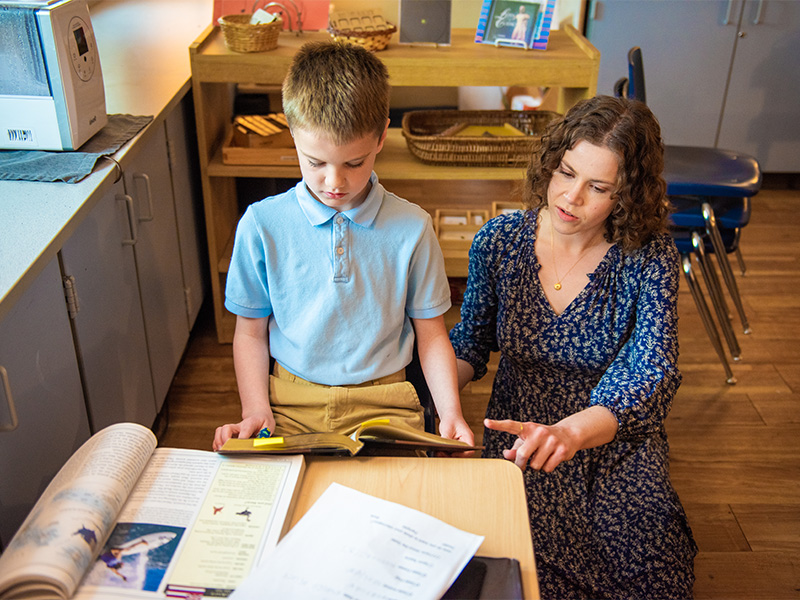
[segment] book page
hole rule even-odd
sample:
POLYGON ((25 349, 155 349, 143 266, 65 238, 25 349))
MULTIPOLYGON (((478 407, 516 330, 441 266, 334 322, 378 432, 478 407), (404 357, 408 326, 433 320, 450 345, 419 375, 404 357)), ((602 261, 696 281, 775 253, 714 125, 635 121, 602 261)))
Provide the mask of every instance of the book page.
POLYGON ((78 449, 50 483, 0 558, 0 595, 14 583, 32 579, 50 583, 48 598, 53 596, 52 589, 59 589, 63 597, 70 596, 110 531, 116 517, 156 446, 156 437, 149 429, 132 423, 122 423, 105 428, 93 436, 78 449))
POLYGON ((272 598, 370 598, 376 600, 436 600, 442 596, 478 549, 484 538, 461 530, 422 512, 333 483, 329 487, 256 570, 230 597, 236 600, 260 600, 265 597, 265 589, 272 598))
POLYGON ((225 598, 251 571, 265 551, 276 546, 293 504, 294 495, 304 467, 303 456, 229 458, 205 451, 159 448, 155 452, 119 516, 114 531, 84 580, 76 597, 82 600, 106 598, 111 594, 116 598, 161 598, 192 594, 225 598))

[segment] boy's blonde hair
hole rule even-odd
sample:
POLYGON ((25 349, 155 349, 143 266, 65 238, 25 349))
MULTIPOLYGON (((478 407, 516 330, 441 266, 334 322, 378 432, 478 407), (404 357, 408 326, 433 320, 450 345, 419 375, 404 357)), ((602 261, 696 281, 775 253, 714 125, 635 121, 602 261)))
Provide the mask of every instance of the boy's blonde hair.
POLYGON ((388 79, 388 71, 384 64, 370 52, 359 46, 336 42, 311 42, 302 46, 295 56, 282 88, 283 107, 290 129, 299 128, 327 136, 336 144, 343 144, 371 134, 381 135, 386 127, 389 111, 390 85, 388 79))

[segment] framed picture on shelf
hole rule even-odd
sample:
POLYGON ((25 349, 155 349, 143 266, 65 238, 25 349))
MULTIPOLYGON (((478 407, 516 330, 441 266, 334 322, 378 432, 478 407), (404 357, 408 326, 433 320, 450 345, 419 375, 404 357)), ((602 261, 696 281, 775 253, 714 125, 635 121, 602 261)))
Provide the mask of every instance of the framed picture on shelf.
POLYGON ((552 22, 556 0, 483 0, 474 42, 480 43, 540 50, 546 49, 552 22))

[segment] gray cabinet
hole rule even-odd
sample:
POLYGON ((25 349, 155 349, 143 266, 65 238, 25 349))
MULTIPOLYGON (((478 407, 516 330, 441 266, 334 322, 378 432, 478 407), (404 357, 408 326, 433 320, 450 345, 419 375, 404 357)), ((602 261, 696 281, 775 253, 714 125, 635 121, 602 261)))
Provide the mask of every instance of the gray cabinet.
POLYGON ((93 431, 97 431, 113 423, 129 421, 151 427, 157 415, 134 253, 138 235, 137 223, 133 218, 133 199, 125 194, 122 183, 118 182, 104 195, 61 250, 63 274, 69 277, 77 298, 77 310, 73 311, 74 334, 83 374, 86 399, 93 431))
POLYGON ((124 170, 125 192, 132 198, 139 240, 133 247, 138 277, 153 384, 157 408, 160 409, 189 338, 189 332, 177 225, 164 124, 156 127, 147 141, 139 147, 133 161, 124 170))
POLYGON ((207 254, 203 244, 204 223, 202 214, 203 205, 196 140, 192 95, 188 93, 180 105, 173 111, 165 122, 173 195, 174 199, 187 318, 189 329, 193 326, 201 307, 207 286, 205 277, 208 270, 203 260, 207 254))
POLYGON ((201 197, 197 189, 198 174, 192 167, 196 151, 190 147, 193 125, 184 111, 190 108, 190 96, 168 116, 165 122, 157 125, 124 173, 124 177, 107 192, 61 249, 62 268, 76 293, 77 307, 72 316, 77 352, 83 375, 86 400, 93 432, 117 422, 130 421, 152 426, 167 394, 204 295, 198 220, 201 197))
POLYGON ((743 5, 739 23, 737 42, 716 146, 742 151, 757 157, 766 172, 800 172, 800 36, 800 3, 796 0, 747 0, 743 5))
POLYGON ((55 257, 0 323, 0 452, 0 548, 6 545, 46 486, 68 458, 90 435, 89 425, 58 262, 55 257), (9 424, 9 394, 15 404, 18 424, 15 430, 3 431, 9 424))
POLYGON ((587 37, 601 54, 597 93, 612 94, 615 80, 627 75, 627 52, 634 45, 643 49, 648 103, 660 121, 665 141, 669 144, 718 147, 753 154, 767 172, 800 172, 800 122, 796 101, 800 94, 800 79, 797 74, 796 58, 800 49, 800 3, 793 0, 592 0, 587 21, 587 37))
POLYGON ((135 145, 122 177, 100 198, 31 287, 21 297, 0 324, 0 548, 7 543, 53 476, 91 433, 115 422, 132 421, 151 427, 165 399, 204 296, 199 207, 201 203, 192 137, 190 96, 162 122, 154 125, 146 140, 135 145), (10 431, 12 420, 12 400, 17 414, 18 426, 10 431))

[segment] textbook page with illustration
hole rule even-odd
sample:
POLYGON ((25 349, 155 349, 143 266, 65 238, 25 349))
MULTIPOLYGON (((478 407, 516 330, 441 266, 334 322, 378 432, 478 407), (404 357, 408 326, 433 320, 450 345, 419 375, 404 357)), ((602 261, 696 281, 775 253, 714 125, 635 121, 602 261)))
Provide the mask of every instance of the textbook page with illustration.
POLYGON ((0 558, 0 598, 75 598, 80 599, 189 597, 193 594, 226 597, 256 567, 263 556, 275 546, 288 525, 305 464, 302 456, 256 457, 223 457, 211 452, 159 447, 151 430, 132 423, 120 423, 100 431, 87 441, 56 475, 0 558))

